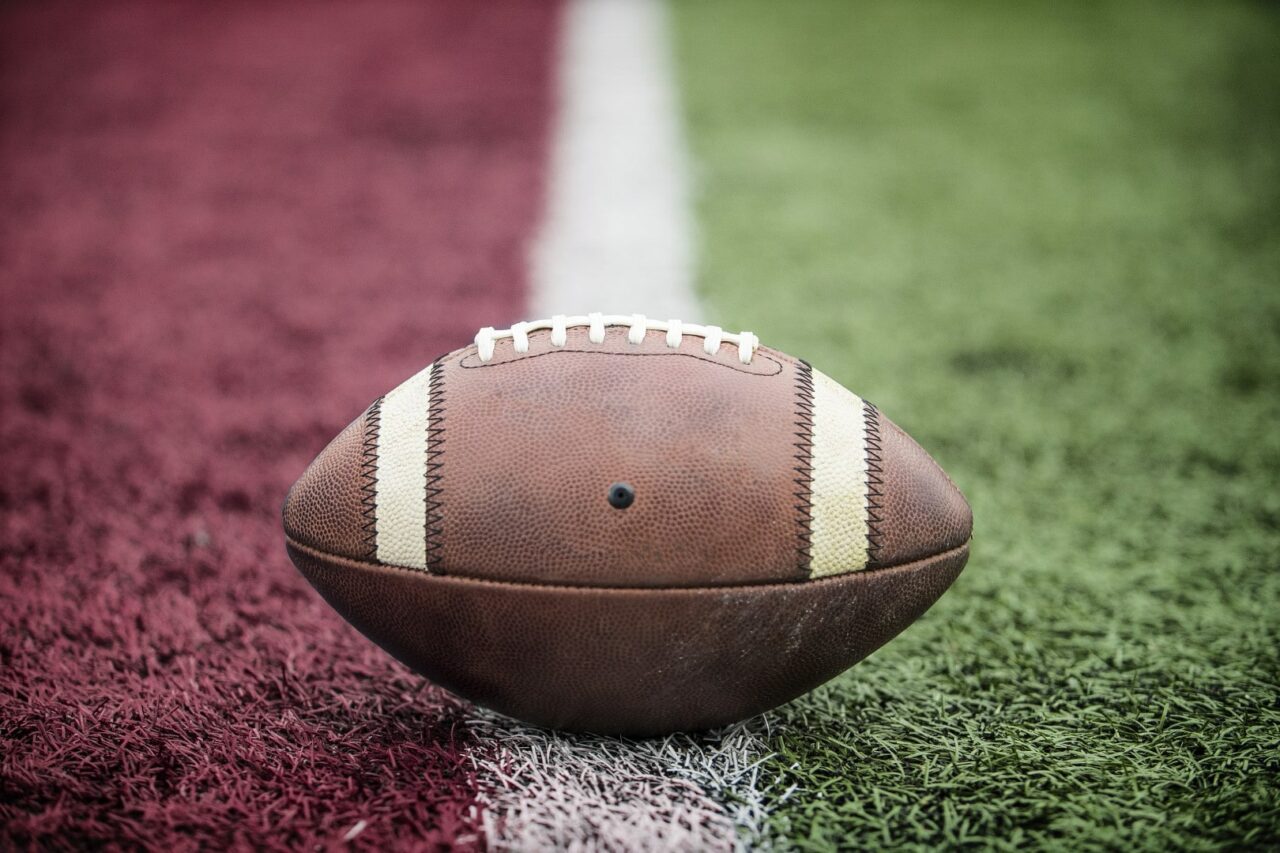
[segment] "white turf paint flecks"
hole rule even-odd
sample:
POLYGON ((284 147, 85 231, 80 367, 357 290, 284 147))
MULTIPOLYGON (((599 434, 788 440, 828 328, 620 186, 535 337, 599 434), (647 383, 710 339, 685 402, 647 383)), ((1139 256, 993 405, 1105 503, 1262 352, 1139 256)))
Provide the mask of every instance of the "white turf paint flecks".
POLYGON ((416 568, 426 568, 426 495, 427 439, 430 366, 411 378, 386 395, 381 406, 376 478, 375 525, 377 558, 381 563, 416 568))
POLYGON ((501 745, 497 751, 472 754, 485 786, 480 795, 485 835, 490 847, 497 851, 570 850, 632 851, 637 850, 727 851, 768 849, 766 795, 775 802, 786 798, 771 780, 761 778, 760 765, 772 756, 765 747, 769 719, 763 716, 711 733, 674 735, 658 739, 639 740, 559 733, 529 727, 478 707, 467 724, 480 741, 501 745))
MULTIPOLYGON (((593 311, 703 320, 693 292, 692 226, 686 161, 664 5, 654 0, 568 0, 560 49, 560 102, 545 222, 530 258, 532 286, 529 315, 584 314, 593 311)), ((472 753, 481 779, 480 801, 488 846, 499 851, 551 850, 727 850, 768 848, 766 803, 786 799, 759 769, 769 757, 768 728, 777 717, 758 718, 714 733, 640 741, 549 732, 476 708, 469 726, 489 748, 472 753)))
POLYGON ((653 317, 700 320, 693 292, 693 232, 688 170, 664 4, 655 0, 568 0, 560 46, 558 111, 544 220, 530 257, 532 286, 528 315, 641 312, 653 317))

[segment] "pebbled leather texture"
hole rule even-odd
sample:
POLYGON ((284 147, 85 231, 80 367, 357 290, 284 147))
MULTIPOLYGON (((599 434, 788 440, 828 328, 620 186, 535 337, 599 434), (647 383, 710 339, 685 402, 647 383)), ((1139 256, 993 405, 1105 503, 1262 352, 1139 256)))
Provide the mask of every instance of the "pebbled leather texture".
POLYGON ((740 364, 733 346, 724 344, 716 356, 705 356, 700 338, 686 336, 678 348, 667 348, 662 332, 649 332, 642 345, 629 344, 626 328, 613 327, 602 344, 589 343, 586 328, 571 329, 565 349, 552 348, 549 331, 531 333, 529 353, 512 359, 512 342, 502 341, 493 361, 482 365, 468 348, 441 360, 444 418, 439 444, 442 529, 439 569, 442 574, 511 581, 600 586, 700 586, 804 579, 805 572, 797 534, 804 520, 795 495, 793 466, 797 361, 776 353, 758 352, 751 366, 740 364), (633 505, 621 510, 609 505, 608 490, 619 481, 633 486, 633 505))
POLYGON ((874 407, 835 385, 817 389, 807 364, 764 347, 744 366, 729 343, 710 356, 693 335, 671 349, 658 331, 631 345, 625 328, 612 327, 603 343, 591 343, 586 329, 569 329, 565 348, 552 348, 547 331, 530 333, 528 353, 516 353, 511 339, 499 340, 492 361, 480 362, 474 346, 451 353, 362 414, 321 453, 291 490, 283 512, 289 553, 298 568, 340 613, 399 659, 460 695, 522 719, 554 727, 640 735, 712 727, 765 710, 811 689, 869 654, 925 611, 959 574, 968 556, 972 517, 965 499, 929 455, 874 407), (419 471, 379 478, 392 440, 419 471), (635 501, 622 510, 610 504, 608 491, 616 482, 632 486, 635 501), (412 405, 384 406, 415 388, 412 405))
POLYGON ((911 565, 852 573, 810 582, 681 589, 627 589, 506 583, 444 576, 334 557, 290 541, 289 556, 316 589, 358 629, 402 661, 448 689, 510 716, 552 728, 641 736, 714 727, 760 713, 816 687, 866 656, 918 618, 951 584, 967 560, 968 545, 911 565))
POLYGON ((377 418, 378 406, 376 402, 335 437, 290 489, 283 508, 283 523, 286 534, 296 541, 338 556, 364 560, 374 560, 376 547, 373 522, 373 466, 376 462, 377 418))
POLYGON ((972 533, 972 513, 964 497, 937 463, 909 436, 879 411, 874 410, 878 431, 881 485, 871 513, 879 520, 872 522, 872 566, 891 566, 914 561, 968 542, 972 533))

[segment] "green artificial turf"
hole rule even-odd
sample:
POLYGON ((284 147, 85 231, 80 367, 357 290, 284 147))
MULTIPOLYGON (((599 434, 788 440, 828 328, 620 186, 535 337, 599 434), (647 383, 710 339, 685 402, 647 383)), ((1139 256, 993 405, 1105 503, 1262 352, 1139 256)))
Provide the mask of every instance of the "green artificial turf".
POLYGON ((957 845, 1160 849, 1280 846, 1280 9, 1266 5, 841 3, 703 0, 675 5, 676 40, 697 175, 702 293, 717 323, 756 330, 767 343, 803 357, 877 404, 935 455, 970 498, 977 522, 973 557, 957 584, 916 626, 839 680, 788 707, 768 772, 782 779, 771 826, 780 845, 805 848, 957 845))

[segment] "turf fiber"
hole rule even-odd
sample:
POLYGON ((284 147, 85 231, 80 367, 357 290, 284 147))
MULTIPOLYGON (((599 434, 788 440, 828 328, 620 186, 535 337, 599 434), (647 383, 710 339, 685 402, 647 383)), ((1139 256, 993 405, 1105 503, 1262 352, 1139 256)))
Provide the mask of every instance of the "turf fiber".
POLYGON ((787 708, 769 770, 789 781, 771 804, 773 836, 799 848, 932 846, 1199 849, 1280 845, 1280 160, 1280 18, 1274 5, 799 3, 679 3, 677 45, 699 178, 703 295, 720 320, 803 357, 875 402, 931 450, 970 498, 977 519, 973 558, 955 587, 918 625, 836 682, 787 708))
POLYGON ((0 10, 0 206, 0 514, 0 850, 33 848, 272 849, 475 849, 482 846, 475 761, 489 748, 471 734, 458 701, 404 669, 348 626, 308 587, 284 554, 279 514, 285 491, 311 458, 370 401, 488 323, 509 323, 523 311, 523 244, 536 214, 546 134, 555 9, 521 2, 475 6, 383 0, 373 4, 11 3, 0 10))

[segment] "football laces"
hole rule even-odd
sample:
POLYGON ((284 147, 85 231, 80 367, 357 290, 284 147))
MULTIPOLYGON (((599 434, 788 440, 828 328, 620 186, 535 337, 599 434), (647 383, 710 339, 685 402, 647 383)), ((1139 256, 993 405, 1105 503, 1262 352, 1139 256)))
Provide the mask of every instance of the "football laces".
POLYGON ((574 327, 588 327, 588 340, 596 345, 604 342, 606 327, 628 327, 628 343, 639 346, 649 331, 666 332, 665 343, 670 348, 679 348, 685 335, 703 338, 703 353, 714 356, 723 344, 736 345, 739 362, 749 365, 759 344, 758 337, 749 331, 727 332, 717 326, 685 323, 677 319, 653 320, 642 314, 624 315, 606 315, 599 312, 585 315, 556 315, 548 319, 515 323, 510 329, 481 328, 474 339, 481 363, 492 359, 497 341, 511 338, 515 353, 524 354, 529 350, 529 332, 551 329, 550 341, 553 347, 564 347, 567 342, 567 329, 574 327))

